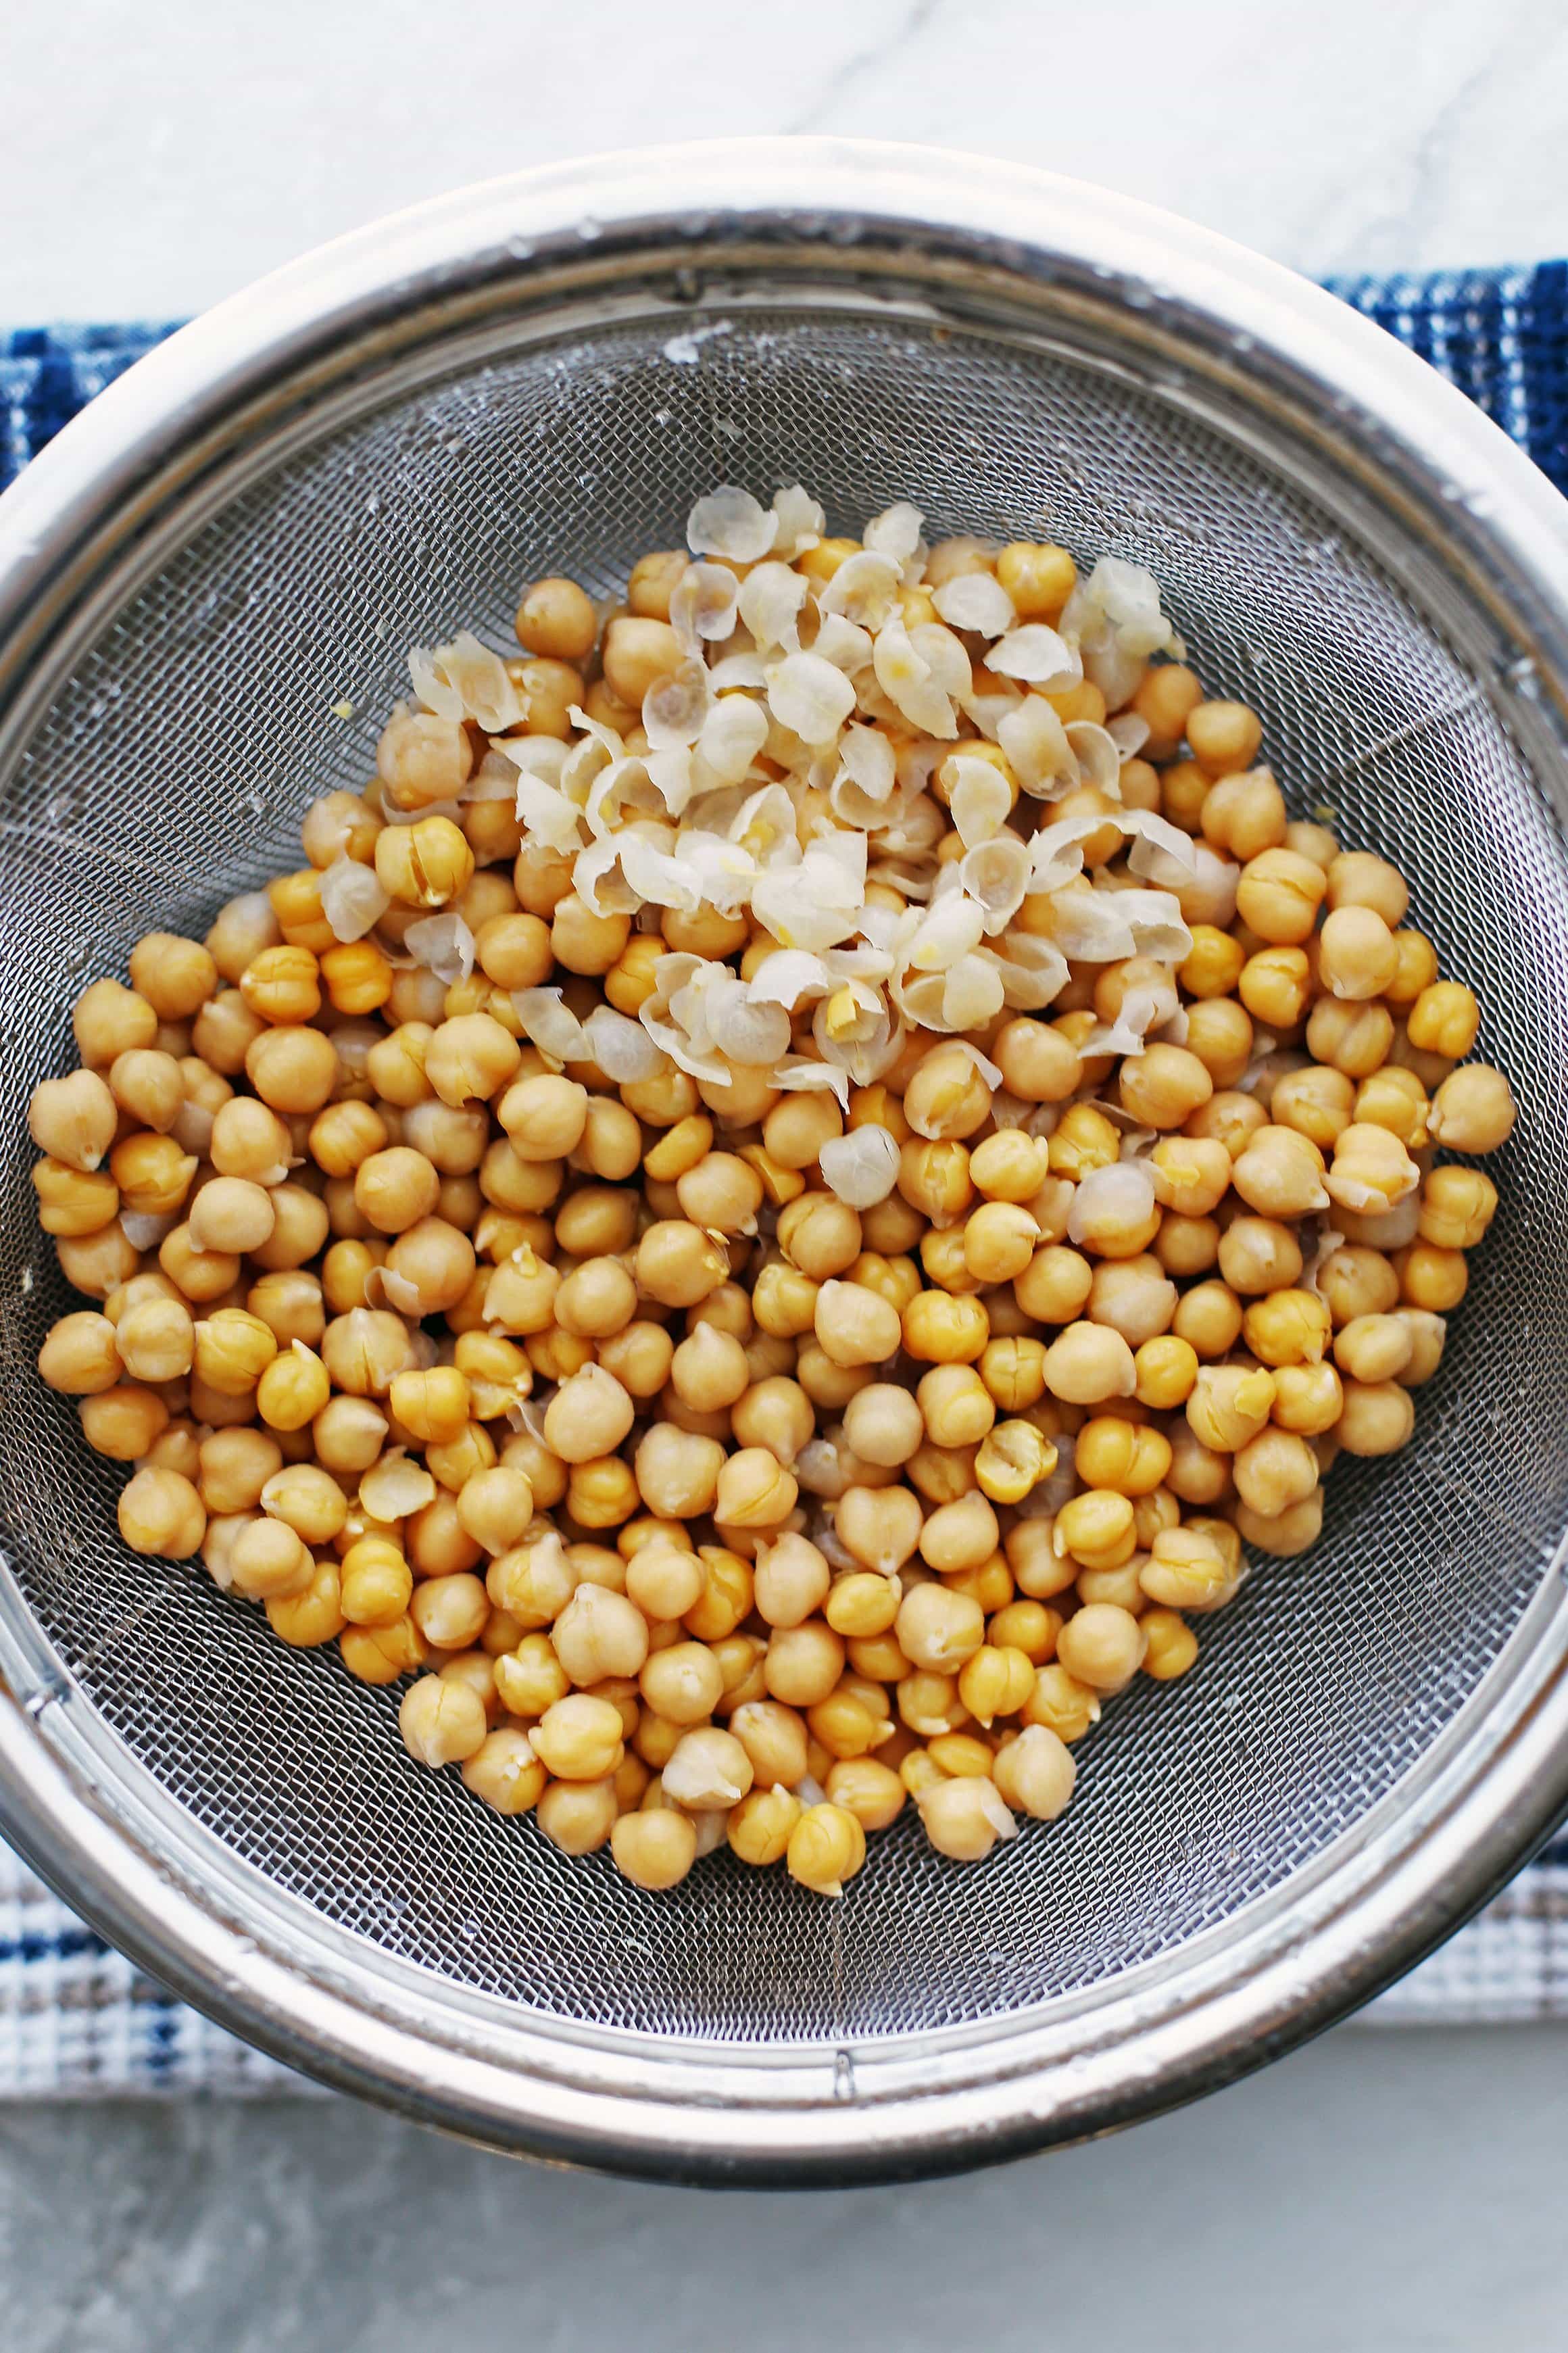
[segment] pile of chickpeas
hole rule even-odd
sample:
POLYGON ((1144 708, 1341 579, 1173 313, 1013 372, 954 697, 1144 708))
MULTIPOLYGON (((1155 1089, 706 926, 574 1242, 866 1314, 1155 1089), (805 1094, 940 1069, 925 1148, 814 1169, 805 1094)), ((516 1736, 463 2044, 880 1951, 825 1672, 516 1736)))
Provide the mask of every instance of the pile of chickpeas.
MULTIPOLYGON (((462 797, 486 747, 478 727, 412 709, 394 718, 363 794, 330 793, 304 817, 302 867, 223 907, 205 940, 154 934, 75 1006, 76 1070, 38 1086, 30 1107, 40 1219, 85 1306, 53 1326, 38 1363, 97 1451, 127 1467, 118 1525, 133 1552, 205 1567, 289 1645, 333 1648, 351 1676, 405 1688, 399 1720, 408 1753, 575 1856, 605 1848, 637 1886, 668 1889, 716 1846, 836 1896, 863 1863, 866 1838, 913 1807, 936 1850, 966 1862, 1070 1800, 1076 1745, 1136 1678, 1183 1678, 1254 1550, 1291 1556, 1316 1539, 1331 1462, 1402 1448, 1498 1198, 1491 1178, 1434 1153, 1490 1154, 1513 1124, 1507 1081, 1471 1054, 1480 1014, 1468 987, 1442 977, 1395 869, 1288 816, 1249 709, 1208 699, 1184 662, 1150 667, 1127 706, 1144 730, 1121 795, 1200 840, 1234 881, 1234 916, 1194 922, 1184 961, 1079 965, 1044 1013, 1006 1012, 963 1042, 914 1029, 875 1084, 783 1093, 760 1069, 713 1085, 675 1066, 617 1087, 593 1062, 559 1067, 527 1039, 513 996, 554 983, 581 1018, 602 1002, 635 1017, 672 950, 751 969, 772 944, 747 913, 598 914, 574 889, 571 860, 530 846, 507 799, 462 797), (870 1125, 898 1146, 891 1188, 857 1208, 824 1177, 837 1138, 870 1125), (1095 1050, 1133 991, 1174 980, 1184 1017, 1135 1055, 1095 1050), (371 928, 339 937, 322 888, 346 859, 374 874, 385 906, 371 928), (446 978, 408 954, 412 927, 446 909, 468 927, 472 971, 446 978)), ((608 621, 574 582, 535 582, 517 612, 521 732, 574 740, 583 712, 638 749, 643 697, 686 657, 668 617, 685 555, 645 557, 608 621)), ((990 565, 1025 620, 1058 618, 1077 575, 1063 548, 933 549, 926 582, 990 565)), ((1064 720, 1105 721, 1105 697, 1087 681, 1047 698, 1064 720)), ((800 561, 821 581, 856 543, 826 540, 800 561)), ((1124 846, 1112 827, 1085 861, 1110 870, 1124 846)))

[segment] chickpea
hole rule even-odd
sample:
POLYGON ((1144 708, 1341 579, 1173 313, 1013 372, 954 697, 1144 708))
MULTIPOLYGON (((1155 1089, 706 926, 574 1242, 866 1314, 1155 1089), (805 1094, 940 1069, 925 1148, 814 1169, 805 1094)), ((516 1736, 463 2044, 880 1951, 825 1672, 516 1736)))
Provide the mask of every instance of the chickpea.
POLYGON ((1479 1244, 1489 1228, 1498 1207, 1498 1190, 1489 1178, 1479 1170, 1448 1166, 1432 1170, 1423 1181, 1418 1232, 1422 1240, 1444 1249, 1470 1250, 1479 1244))
POLYGON ((1333 1365, 1326 1362, 1282 1366, 1275 1370, 1276 1390, 1273 1419, 1279 1426, 1308 1437, 1321 1435, 1333 1428, 1342 1408, 1342 1387, 1333 1365))
POLYGON ((1228 852, 1243 863, 1286 841, 1287 821, 1284 798, 1270 771, 1264 767, 1224 774, 1205 797, 1200 821, 1203 837, 1215 849, 1228 852))
POLYGON ((1357 1316, 1346 1323, 1335 1337, 1333 1354, 1340 1372, 1362 1384, 1377 1384, 1401 1377, 1409 1363, 1414 1350, 1413 1334, 1395 1314, 1374 1314, 1357 1316))
POLYGON ((281 1114, 314 1113, 325 1104, 339 1079, 337 1053, 328 1035, 310 1028, 289 1027, 261 1030, 245 1050, 244 1068, 261 1101, 281 1114))
POLYGON ((1270 1417, 1275 1393, 1273 1376, 1266 1368, 1239 1366, 1205 1366, 1201 1367, 1184 1409, 1189 1427, 1201 1443, 1215 1452, 1235 1452, 1258 1434, 1270 1417))
POLYGON ((1500 1148, 1511 1133, 1518 1111, 1505 1076, 1487 1064, 1468 1064, 1444 1079, 1434 1098, 1428 1130, 1432 1141, 1450 1150, 1477 1155, 1487 1155, 1500 1148))
POLYGON ((994 1554, 999 1539, 998 1522, 990 1502, 976 1485, 950 1501, 939 1502, 928 1515, 921 1535, 920 1550, 928 1566, 948 1576, 974 1568, 994 1554))
MULTIPOLYGON (((139 1048, 118 1056, 110 1070, 110 1088, 115 1103, 126 1116, 160 1134, 173 1128, 184 1103, 184 1085, 179 1061, 170 1052, 139 1048)), ((85 1072, 79 1077, 94 1076, 85 1072)))
POLYGON ((1139 1578, 1143 1590, 1152 1600, 1165 1608, 1205 1614, 1222 1606, 1234 1596, 1239 1580, 1237 1573, 1211 1534, 1190 1524, 1157 1533, 1139 1578))
POLYGON ((1279 1034, 1293 1030, 1306 1018, 1312 994, 1311 963, 1300 946, 1286 944, 1262 947, 1246 960, 1236 987, 1247 1012, 1279 1034))
POLYGON ((1429 1104, 1424 1084, 1414 1071, 1391 1064, 1362 1082, 1355 1093, 1354 1113, 1356 1122, 1386 1127, 1410 1150, 1419 1150, 1426 1145, 1429 1104))
POLYGON ((273 1356, 260 1374, 256 1394, 257 1409, 262 1421, 272 1429, 286 1432, 301 1430, 328 1404, 331 1386, 323 1359, 297 1340, 273 1356))
POLYGON ((861 1868, 865 1856, 865 1833, 858 1818, 841 1806, 826 1802, 810 1806, 800 1814, 789 1834, 784 1858, 790 1876, 804 1887, 830 1898, 842 1896, 845 1883, 861 1868))
MULTIPOLYGON (((501 1726, 487 1733, 478 1747, 461 1764, 461 1778, 467 1788, 503 1815, 520 1815, 534 1809, 545 1792, 546 1774, 525 1732, 515 1726, 501 1726)), ((580 1794, 568 1785, 559 1785, 572 1799, 580 1794)))
POLYGON ((1046 1383, 1051 1395, 1073 1405, 1094 1405, 1114 1397, 1131 1396, 1136 1385, 1132 1351, 1121 1333, 1091 1322, 1080 1321, 1070 1324, 1047 1351, 1045 1360, 1046 1383))
POLYGON ((1352 1079, 1364 1080, 1387 1060, 1394 1036, 1393 1018, 1382 1003, 1354 1004, 1331 997, 1321 998, 1309 1018, 1306 1037, 1307 1048, 1319 1061, 1327 1063, 1352 1079))
POLYGON ((1328 904, 1332 911, 1354 907, 1375 911, 1392 932, 1402 923, 1408 906, 1408 889, 1397 871, 1384 860, 1368 852, 1343 852, 1336 856, 1328 871, 1328 904))
POLYGON ((390 1625, 373 1627, 345 1626, 340 1638, 340 1650, 346 1670, 358 1680, 375 1686, 387 1686, 424 1663, 428 1654, 424 1641, 411 1618, 405 1614, 390 1625))
POLYGON ((76 1041, 84 1066, 106 1069, 121 1054, 132 1050, 153 1048, 160 1018, 153 1005, 143 997, 110 977, 93 982, 79 998, 72 1016, 76 1041))
POLYGON ((952 1295, 940 1290, 919 1292, 905 1310, 900 1323, 905 1352, 919 1362, 942 1364, 973 1363, 982 1356, 990 1335, 989 1317, 982 1302, 978 1298, 952 1295))
POLYGON ((415 1761, 437 1769, 448 1764, 465 1762, 479 1754, 489 1734, 482 1700, 468 1686, 436 1675, 425 1675, 409 1687, 399 1709, 399 1728, 406 1748, 415 1761))
POLYGON ((1460 1061, 1472 1050, 1479 1029, 1479 1008, 1473 992, 1462 984, 1433 980, 1420 989, 1411 1005, 1407 1018, 1407 1031, 1411 1044, 1425 1052, 1440 1055, 1450 1060, 1460 1061))
POLYGON ((993 1849, 998 1837, 1011 1837, 1016 1826, 994 1781, 984 1775, 938 1780, 921 1791, 916 1800, 928 1840, 938 1852, 958 1861, 982 1861, 993 1849))
POLYGON ((1320 1475, 1317 1459, 1306 1439, 1279 1427, 1265 1429, 1237 1451, 1233 1473, 1238 1496, 1247 1508, 1261 1516, 1276 1516, 1307 1499, 1316 1488, 1320 1475))
MULTIPOLYGON (((1232 1291, 1246 1297, 1295 1285, 1301 1275, 1303 1261, 1300 1242, 1289 1227, 1276 1219, 1255 1216, 1235 1218, 1221 1238, 1219 1258, 1220 1272, 1232 1291)), ((1186 1306, 1195 1294, 1188 1293, 1182 1305, 1186 1306)), ((1179 1310, 1176 1328, 1181 1328, 1179 1310)))
POLYGON ((824 1280, 814 1303, 814 1326, 818 1343, 833 1362, 845 1367, 882 1363, 897 1354, 901 1341, 900 1317, 897 1308, 873 1290, 853 1281, 824 1280))
POLYGON ((443 815, 431 815, 407 824, 387 825, 376 838, 374 863, 378 879, 392 899, 404 906, 435 909, 460 897, 474 873, 474 853, 458 826, 443 815))
POLYGON ((537 1757, 558 1780, 594 1783, 615 1772, 624 1754, 622 1718, 613 1704, 586 1693, 574 1693, 553 1704, 529 1735, 537 1757))
POLYGON ((713 1514, 721 1529, 758 1529, 777 1527, 794 1509, 799 1489, 794 1476, 767 1448, 748 1446, 731 1455, 719 1469, 713 1514))
POLYGON ((1024 1711, 1026 1726, 1039 1725, 1051 1731, 1068 1746, 1079 1740, 1100 1720, 1102 1710, 1098 1694, 1068 1672, 1065 1666, 1054 1661, 1037 1668, 1034 1692, 1024 1711))
POLYGON ((1418 1187, 1421 1173, 1398 1137, 1384 1127, 1354 1121, 1342 1131, 1335 1145, 1333 1161, 1325 1179, 1329 1192, 1342 1209, 1378 1213, 1392 1208, 1418 1187))
POLYGON ((524 592, 516 611, 515 627, 519 642, 528 653, 580 665, 591 652, 598 635, 598 617, 591 599, 576 581, 552 575, 534 582, 524 592))
POLYGON ((1396 976, 1399 955, 1390 927, 1373 907, 1354 902, 1333 906, 1324 920, 1319 942, 1319 972, 1321 980, 1337 997, 1358 1000, 1381 997, 1396 976))
POLYGON ((675 1726, 685 1727, 708 1720, 723 1694, 723 1672, 713 1651, 700 1642, 680 1641, 651 1651, 637 1677, 641 1695, 656 1716, 675 1726))
MULTIPOLYGON (((979 1375, 970 1366, 939 1365, 922 1377, 915 1396, 925 1435, 936 1445, 951 1447, 976 1444, 992 1427, 995 1418, 995 1405, 979 1375)), ((912 1444, 901 1459, 907 1461, 916 1450, 912 1444)))
POLYGON ((81 1396, 79 1409, 84 1437, 94 1451, 112 1460, 132 1462, 146 1455, 169 1421, 169 1411, 162 1398, 151 1390, 125 1383, 81 1396))
POLYGON ((1163 1208, 1186 1216, 1204 1217, 1217 1207, 1232 1181, 1232 1159, 1224 1144, 1213 1137, 1162 1136, 1150 1155, 1148 1165, 1154 1187, 1156 1199, 1163 1208))
POLYGON ((648 1655, 648 1627, 634 1600, 595 1583, 582 1583, 555 1621, 551 1639, 561 1664, 573 1683, 584 1688, 603 1683, 606 1677, 636 1678, 648 1655))
POLYGON ((1258 938, 1268 944, 1298 945, 1311 934, 1328 887, 1323 871, 1308 858, 1279 847, 1265 850, 1244 865, 1237 889, 1237 908, 1243 921, 1258 938))
POLYGON ((149 1466, 138 1470, 120 1495, 117 1518, 121 1536, 132 1551, 142 1555, 168 1559, 186 1559, 200 1551, 206 1531, 206 1514, 199 1495, 190 1479, 171 1469, 149 1466))
POLYGON ((271 1630, 291 1648, 318 1648, 342 1635, 346 1624, 340 1607, 340 1577, 337 1564, 330 1559, 317 1562, 310 1580, 298 1594, 269 1597, 264 1605, 271 1630))
POLYGON ((1135 1395, 1141 1404, 1157 1410, 1168 1410, 1183 1403, 1190 1394, 1198 1370, 1198 1356, 1190 1341, 1172 1334, 1158 1335, 1142 1343, 1134 1355, 1135 1395))
POLYGON ((850 1485, 838 1499, 835 1518, 836 1534, 856 1560, 884 1576, 891 1576, 912 1557, 920 1542, 923 1520, 919 1498, 902 1486, 878 1488, 850 1485))
POLYGON ((1196 1637, 1174 1610, 1156 1609, 1145 1610, 1142 1620, 1148 1644, 1142 1671, 1153 1680, 1163 1682, 1177 1680, 1196 1662, 1199 1648, 1196 1637))
POLYGON ((1190 998, 1205 999, 1226 997, 1235 990, 1247 960, 1240 944, 1227 932, 1211 924, 1198 923, 1192 928, 1193 947, 1176 974, 1184 992, 1190 998))
POLYGON ((118 1115, 117 1101, 106 1081, 94 1070, 79 1069, 66 1078, 45 1080, 35 1088, 28 1105, 28 1124, 34 1142, 55 1161, 69 1168, 88 1173, 97 1170, 114 1142, 118 1115))
POLYGON ((522 1054, 516 1039, 487 1011, 474 1011, 444 1020, 432 1033, 426 1049, 424 1065, 426 1075, 442 1103, 454 1107, 474 1101, 486 1102, 508 1086, 519 1068, 522 1054))
POLYGON ((1468 1287, 1468 1269, 1463 1251, 1418 1240, 1397 1253, 1394 1263, 1399 1277, 1401 1300, 1406 1305, 1444 1314, 1460 1303, 1468 1287))
POLYGON ((310 1552, 295 1531, 282 1521, 265 1517, 247 1521, 236 1533, 226 1555, 227 1582, 233 1589, 246 1599, 264 1600, 277 1597, 294 1597, 305 1590, 314 1577, 315 1564, 310 1552))
POLYGON ((1396 1451, 1408 1442, 1415 1427, 1415 1405, 1406 1389, 1393 1380, 1366 1384, 1352 1378, 1345 1382, 1343 1408, 1335 1432, 1342 1450, 1356 1456, 1376 1456, 1396 1451))
POLYGON ((197 1250, 239 1255, 259 1250, 272 1236, 277 1217, 271 1195, 265 1187, 240 1177, 216 1176, 200 1189, 192 1205, 187 1226, 191 1239, 197 1250))
MULTIPOLYGON (((82 1310, 59 1319, 47 1335, 37 1359, 39 1372, 47 1388, 72 1397, 101 1394, 113 1388, 120 1379, 122 1360, 117 1346, 117 1327, 106 1315, 82 1310)), ((134 1379, 178 1377, 157 1369, 149 1375, 126 1366, 134 1379)))
POLYGON ((1327 1303, 1314 1293, 1300 1289, 1286 1289, 1253 1301, 1243 1313, 1243 1334, 1247 1346, 1267 1367, 1321 1363, 1331 1340, 1331 1316, 1327 1303))
POLYGON ((198 1166, 194 1155, 183 1153, 174 1137, 142 1133, 126 1135, 113 1147, 107 1174, 86 1175, 45 1162, 34 1173, 45 1219, 51 1209, 69 1223, 81 1224, 90 1215, 101 1225, 109 1220, 101 1214, 106 1200, 110 1218, 116 1207, 132 1214, 173 1217, 184 1204, 198 1166))
POLYGON ((1184 733, 1194 757, 1211 776, 1225 776, 1249 766, 1257 754, 1261 740, 1261 721, 1244 704, 1225 701, 1199 702, 1191 706, 1186 715, 1184 733))
POLYGON ((1331 1252, 1318 1270, 1318 1289, 1328 1303, 1336 1328, 1359 1314, 1391 1312, 1400 1302, 1399 1276, 1389 1261, 1380 1250, 1362 1245, 1346 1245, 1331 1252))
POLYGON ((278 1355, 278 1345, 270 1327, 244 1309, 223 1309, 194 1326, 194 1363, 196 1375, 208 1388, 224 1397, 248 1398, 254 1394, 266 1369, 278 1355))
MULTIPOLYGON (((38 1218, 45 1233, 72 1240, 99 1233, 114 1220, 121 1207, 121 1194, 111 1171, 88 1173, 48 1159, 36 1164, 31 1176, 38 1199, 38 1218)), ((134 1195, 126 1206, 140 1206, 134 1195)), ((124 1145, 116 1149, 116 1157, 123 1154, 124 1145)), ((148 1138, 149 1145, 161 1140, 148 1138)))
POLYGON ((598 1851, 609 1841, 619 1812, 615 1783, 609 1777, 591 1782, 559 1780, 547 1784, 536 1802, 535 1815, 542 1831, 563 1852, 576 1857, 598 1851))
POLYGON ((993 1057, 1009 1091, 1029 1102, 1056 1103, 1066 1101, 1082 1084, 1083 1070, 1079 1056, 1068 1039, 1047 1022, 1022 1015, 1006 1024, 993 1042, 993 1057))

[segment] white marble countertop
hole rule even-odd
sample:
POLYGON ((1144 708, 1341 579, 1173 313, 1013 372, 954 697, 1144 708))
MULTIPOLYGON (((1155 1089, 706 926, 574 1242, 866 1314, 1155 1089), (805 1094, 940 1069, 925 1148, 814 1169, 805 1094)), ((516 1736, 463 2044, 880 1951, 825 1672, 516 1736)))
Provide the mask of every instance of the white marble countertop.
POLYGON ((1168 206, 1313 273, 1530 260, 1568 252, 1568 171, 1562 142, 1562 92, 1568 84, 1568 12, 1548 0, 1104 0, 1073 13, 1032 0, 272 0, 261 10, 174 0, 132 8, 122 0, 34 1, 7 26, 0 173, 0 322, 184 315, 333 234, 469 179, 619 145, 742 132, 833 132, 945 142, 1050 166, 1168 206))

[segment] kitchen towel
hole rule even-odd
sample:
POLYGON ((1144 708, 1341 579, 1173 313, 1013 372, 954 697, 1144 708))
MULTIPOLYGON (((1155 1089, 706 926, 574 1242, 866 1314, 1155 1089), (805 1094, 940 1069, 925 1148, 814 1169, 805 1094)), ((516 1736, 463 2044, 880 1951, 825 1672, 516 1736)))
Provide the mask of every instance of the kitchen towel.
MULTIPOLYGON (((256 2052, 163 1991, 85 1927, 0 1843, 0 2098, 315 2090, 305 2079, 256 2052)), ((1568 492, 1568 261, 1527 269, 1335 280, 1332 290, 1416 352, 1474 399, 1568 492)), ((1370 2024, 1465 2024, 1568 2017, 1568 1839, 1559 1838, 1481 1915, 1360 2015, 1370 2024)), ((168 325, 0 329, 0 489, 87 402, 170 331, 168 325)))

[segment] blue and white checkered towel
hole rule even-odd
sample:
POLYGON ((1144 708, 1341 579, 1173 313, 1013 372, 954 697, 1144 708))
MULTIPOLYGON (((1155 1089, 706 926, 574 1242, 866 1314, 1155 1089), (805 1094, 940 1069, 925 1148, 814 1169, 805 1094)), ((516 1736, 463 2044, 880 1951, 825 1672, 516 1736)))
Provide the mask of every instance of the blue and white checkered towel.
MULTIPOLYGON (((0 1843, 0 2098, 107 2095, 163 2092, 313 2090, 303 2079, 252 2051, 159 1989, 83 1926, 0 1843)), ((1340 281, 1332 290, 1397 336, 1472 397, 1568 492, 1568 262, 1525 269, 1340 281)), ((1568 1839, 1561 1838, 1479 1917, 1363 2015, 1374 2023, 1468 2023, 1568 2017, 1568 1839)), ((166 325, 24 329, 0 333, 0 489, 73 414, 171 330, 166 325)))

